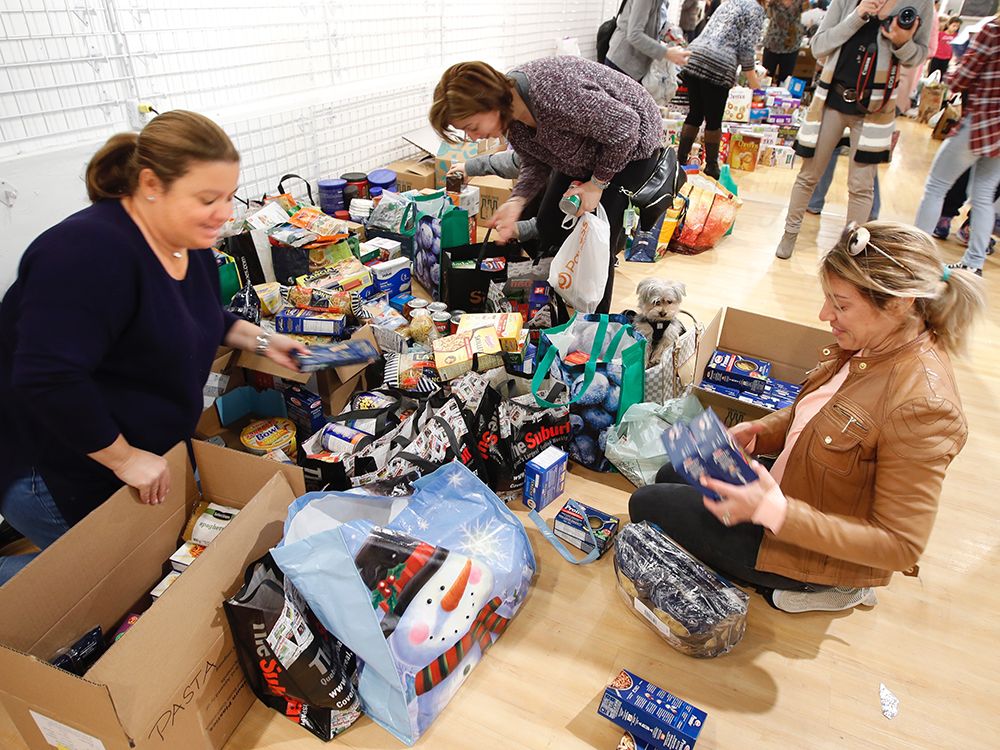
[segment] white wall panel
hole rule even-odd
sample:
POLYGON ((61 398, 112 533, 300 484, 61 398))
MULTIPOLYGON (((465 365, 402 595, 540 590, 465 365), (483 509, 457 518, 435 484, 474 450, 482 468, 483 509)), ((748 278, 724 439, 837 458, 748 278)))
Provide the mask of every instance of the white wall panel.
POLYGON ((0 10, 0 179, 12 183, 20 195, 13 208, 0 205, 0 229, 6 238, 0 249, 0 291, 11 283, 18 258, 30 240, 50 224, 85 205, 81 179, 87 156, 109 135, 142 124, 135 105, 141 100, 161 111, 177 108, 197 110, 214 118, 230 133, 242 155, 242 193, 253 196, 273 190, 280 175, 295 172, 312 181, 353 169, 368 170, 414 153, 400 136, 425 125, 434 86, 445 67, 455 62, 480 58, 501 69, 554 52, 559 37, 575 36, 585 57, 594 57, 596 27, 618 8, 612 0, 564 0, 552 4, 535 0, 252 0, 4 0, 0 10))

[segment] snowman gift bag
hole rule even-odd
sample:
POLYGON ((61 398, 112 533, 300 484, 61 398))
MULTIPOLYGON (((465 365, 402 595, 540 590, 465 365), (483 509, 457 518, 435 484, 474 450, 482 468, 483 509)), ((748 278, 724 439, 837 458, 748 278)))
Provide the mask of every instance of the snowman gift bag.
POLYGON ((358 690, 365 712, 402 741, 412 745, 442 711, 490 647, 503 634, 523 603, 537 567, 524 527, 492 491, 461 463, 453 462, 414 482, 414 495, 407 500, 343 493, 309 493, 290 506, 283 543, 272 554, 328 631, 354 651, 361 665, 358 690))
POLYGON ((644 391, 646 341, 622 315, 577 314, 567 323, 541 332, 538 347, 538 362, 532 386, 536 401, 543 406, 556 406, 541 395, 542 384, 550 377, 565 384, 569 391, 571 435, 568 451, 571 458, 579 464, 596 471, 612 471, 612 466, 604 455, 609 432, 630 406, 643 401, 644 391))

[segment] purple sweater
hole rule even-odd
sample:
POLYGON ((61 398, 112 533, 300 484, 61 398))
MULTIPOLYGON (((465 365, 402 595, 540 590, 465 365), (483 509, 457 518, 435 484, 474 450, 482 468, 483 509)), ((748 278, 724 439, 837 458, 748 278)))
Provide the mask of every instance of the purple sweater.
POLYGON ((662 143, 662 118, 655 101, 638 82, 601 64, 574 56, 542 58, 517 67, 511 72, 524 74, 528 83, 528 106, 537 124, 536 130, 516 121, 509 126, 508 140, 521 159, 519 179, 511 195, 529 200, 543 190, 552 169, 585 180, 592 176, 600 181, 609 181, 632 161, 650 157, 662 143))

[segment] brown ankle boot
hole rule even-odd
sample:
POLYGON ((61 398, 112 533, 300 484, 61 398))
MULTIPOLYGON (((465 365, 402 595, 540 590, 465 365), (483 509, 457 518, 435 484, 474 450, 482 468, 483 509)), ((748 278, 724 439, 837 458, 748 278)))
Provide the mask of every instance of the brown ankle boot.
POLYGON ((710 131, 706 130, 704 138, 705 152, 703 172, 714 179, 719 179, 720 175, 720 168, 718 163, 718 159, 721 139, 721 130, 714 130, 710 131))
POLYGON ((677 153, 678 158, 678 162, 682 167, 686 165, 692 147, 695 141, 699 131, 699 127, 686 124, 684 124, 681 130, 677 153))

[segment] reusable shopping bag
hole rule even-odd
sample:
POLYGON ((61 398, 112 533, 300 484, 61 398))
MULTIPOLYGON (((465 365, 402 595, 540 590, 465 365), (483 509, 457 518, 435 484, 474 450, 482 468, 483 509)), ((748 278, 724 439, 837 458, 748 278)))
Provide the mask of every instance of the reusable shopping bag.
POLYGON ((251 690, 264 705, 274 709, 325 741, 329 741, 353 724, 362 715, 357 694, 357 664, 355 655, 321 626, 293 586, 287 582, 271 556, 267 554, 247 568, 244 585, 236 595, 224 603, 238 658, 251 690))
POLYGON ((271 552, 275 560, 329 632, 354 652, 360 661, 359 693, 364 712, 406 744, 413 744, 447 705, 484 654, 508 627, 527 595, 537 565, 524 527, 502 501, 465 467, 455 461, 414 482, 414 495, 407 499, 337 493, 305 495, 290 506, 282 545, 271 552))
POLYGON ((549 278, 549 282, 566 304, 579 312, 592 313, 601 301, 607 284, 610 261, 610 228, 604 208, 599 203, 596 214, 587 213, 578 219, 567 218, 563 225, 568 227, 568 222, 575 221, 575 225, 552 261, 549 278))
POLYGON ((701 253, 714 247, 723 237, 733 225, 738 208, 742 205, 740 199, 712 178, 702 173, 690 175, 688 181, 681 190, 681 195, 685 198, 687 205, 669 247, 672 252, 691 255, 701 253))
POLYGON ((645 352, 647 342, 622 315, 587 315, 575 314, 568 323, 542 331, 538 347, 538 365, 533 376, 532 391, 538 403, 545 406, 556 405, 541 395, 546 376, 565 384, 569 391, 571 434, 569 453, 573 460, 596 471, 609 471, 611 467, 604 454, 608 432, 628 407, 643 400, 645 352))

